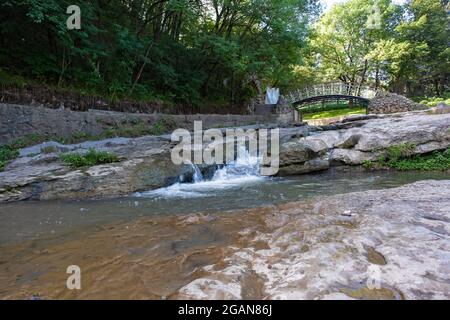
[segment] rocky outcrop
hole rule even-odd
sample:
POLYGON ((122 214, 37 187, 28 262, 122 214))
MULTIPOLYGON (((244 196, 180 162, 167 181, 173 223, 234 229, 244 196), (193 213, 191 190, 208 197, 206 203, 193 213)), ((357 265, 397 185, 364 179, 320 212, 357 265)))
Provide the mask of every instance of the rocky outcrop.
MULTIPOLYGON (((63 145, 53 142, 21 150, 19 158, 8 164, 4 172, 0 172, 0 202, 33 199, 84 198, 106 196, 114 196, 163 187, 175 182, 181 175, 188 176, 194 174, 191 166, 177 166, 172 163, 170 153, 174 145, 168 136, 147 136, 139 138, 119 138, 73 145, 63 145), (63 165, 59 160, 58 153, 70 151, 84 152, 90 147, 115 153, 121 162, 83 169, 73 170, 63 165)), ((450 144, 450 113, 433 114, 432 110, 390 115, 378 115, 356 116, 339 123, 321 127, 300 126, 280 129, 280 164, 279 175, 294 175, 325 170, 332 166, 352 165, 361 165, 367 160, 375 160, 391 146, 407 142, 416 144, 413 153, 420 154, 448 148, 450 144)))
POLYGON ((280 175, 290 175, 323 170, 335 165, 362 165, 366 160, 374 161, 391 146, 409 142, 416 145, 414 154, 422 154, 445 149, 450 146, 450 113, 433 114, 433 110, 390 115, 380 115, 358 116, 352 117, 343 122, 321 127, 322 131, 310 132, 308 136, 292 139, 282 144, 280 150, 280 175))
POLYGON ((89 142, 76 145, 66 146, 55 143, 49 143, 55 151, 50 153, 41 152, 37 149, 45 150, 49 144, 43 144, 38 147, 33 147, 21 150, 22 157, 9 164, 6 171, 0 173, 0 201, 13 201, 29 199, 47 200, 46 199, 66 198, 70 199, 122 195, 139 190, 154 189, 175 183, 180 176, 188 173, 193 169, 188 166, 178 166, 173 164, 170 157, 171 142, 168 137, 155 137, 149 136, 135 139, 110 139, 98 142, 89 142), (106 151, 116 153, 121 161, 116 163, 75 170, 68 168, 59 161, 58 152, 63 151, 83 152, 92 146, 101 151, 106 151))
POLYGON ((281 167, 279 171, 279 175, 293 175, 328 169, 329 167, 329 159, 328 146, 323 140, 310 137, 306 138, 294 139, 281 145, 280 160, 281 167))
POLYGON ((450 247, 450 181, 422 181, 394 189, 369 191, 317 198, 308 201, 292 203, 269 208, 261 208, 244 212, 247 219, 252 219, 254 225, 239 232, 241 236, 236 243, 243 243, 248 245, 232 245, 221 263, 206 266, 201 270, 207 274, 180 288, 176 297, 183 299, 243 299, 247 289, 245 278, 250 272, 261 281, 259 299, 450 299, 449 265, 450 247))
POLYGON ((410 111, 417 110, 426 109, 427 107, 414 102, 404 96, 393 93, 381 91, 376 94, 376 96, 370 102, 368 108, 368 114, 388 114, 393 113, 410 111))

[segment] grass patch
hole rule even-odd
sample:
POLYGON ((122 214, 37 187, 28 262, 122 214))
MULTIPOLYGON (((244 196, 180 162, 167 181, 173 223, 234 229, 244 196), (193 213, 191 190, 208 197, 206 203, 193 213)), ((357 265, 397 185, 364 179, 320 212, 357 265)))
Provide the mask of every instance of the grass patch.
POLYGON ((66 153, 60 154, 60 160, 65 164, 73 168, 88 167, 96 165, 103 164, 118 162, 118 157, 114 154, 107 152, 101 152, 91 148, 84 154, 76 153, 66 153))
POLYGON ((372 169, 374 165, 372 161, 368 160, 364 160, 362 164, 363 167, 369 170, 370 169, 372 169))
POLYGON ((430 171, 434 170, 439 171, 444 171, 450 169, 450 148, 440 152, 436 151, 431 154, 427 155, 417 155, 412 157, 406 158, 400 158, 395 160, 391 159, 387 160, 387 165, 391 168, 396 169, 401 171, 414 170, 419 170, 430 171))
POLYGON ((4 168, 9 161, 14 159, 18 157, 19 153, 19 151, 11 146, 9 145, 4 145, 0 146, 0 172, 4 170, 4 168))
POLYGON ((378 169, 389 168, 404 171, 412 170, 433 171, 444 171, 450 169, 450 148, 444 151, 436 151, 430 154, 422 155, 413 155, 417 145, 410 143, 403 143, 398 145, 394 145, 388 148, 387 153, 379 156, 378 160, 374 162, 368 161, 364 161, 362 165, 367 169, 377 168, 378 169))
POLYGON ((409 158, 413 155, 416 148, 416 144, 409 142, 405 143, 404 143, 397 145, 390 146, 387 151, 387 158, 391 161, 397 161, 401 159, 405 159, 409 158))
MULTIPOLYGON (((315 103, 307 105, 301 106, 300 105, 299 110, 302 114, 315 113, 323 111, 328 111, 335 110, 346 109, 350 108, 350 106, 348 102, 325 102, 324 104, 320 103, 315 103)), ((356 104, 352 106, 351 107, 352 108, 363 108, 364 106, 365 105, 356 104)))
POLYGON ((362 114, 366 114, 366 109, 361 107, 357 107, 359 108, 347 108, 343 109, 331 110, 322 111, 315 113, 308 113, 303 115, 302 119, 305 120, 314 120, 327 118, 331 118, 341 116, 353 115, 362 114))

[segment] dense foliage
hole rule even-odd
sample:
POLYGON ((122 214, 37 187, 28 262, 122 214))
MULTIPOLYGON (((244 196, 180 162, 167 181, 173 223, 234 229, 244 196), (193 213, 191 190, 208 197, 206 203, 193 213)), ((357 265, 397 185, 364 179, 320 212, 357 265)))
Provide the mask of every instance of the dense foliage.
POLYGON ((198 104, 210 101, 219 104, 233 105, 238 104, 258 92, 260 82, 270 85, 286 87, 294 77, 293 66, 301 63, 300 49, 306 44, 308 22, 318 14, 317 0, 98 0, 94 1, 82 0, 75 1, 61 0, 7 0, 0 3, 0 77, 4 83, 32 79, 41 83, 73 88, 89 93, 103 93, 113 100, 128 97, 145 100, 158 99, 175 103, 198 104), (67 30, 66 21, 69 16, 65 9, 75 2, 81 9, 81 30, 67 30))
POLYGON ((343 81, 362 84, 369 83, 377 87, 383 86, 392 90, 410 95, 434 94, 440 96, 445 92, 450 70, 450 49, 447 42, 450 37, 449 26, 446 9, 447 1, 433 0, 412 0, 403 5, 396 5, 390 0, 349 0, 334 7, 324 14, 314 28, 314 34, 310 40, 310 51, 309 72, 317 74, 320 80, 333 80, 337 78, 343 81))
POLYGON ((309 83, 336 80, 377 86, 416 96, 442 96, 446 90, 450 66, 449 27, 445 0, 412 0, 398 6, 391 0, 349 0, 335 5, 321 16, 319 0, 30 0, 5 0, 0 3, 0 84, 36 83, 93 95, 101 95, 113 101, 129 98, 144 101, 162 101, 170 104, 227 107, 246 104, 251 97, 263 94, 266 86, 280 87, 283 92, 309 83), (67 30, 67 6, 77 4, 81 9, 81 30, 67 30), (379 20, 375 28, 370 22, 375 11, 379 20))

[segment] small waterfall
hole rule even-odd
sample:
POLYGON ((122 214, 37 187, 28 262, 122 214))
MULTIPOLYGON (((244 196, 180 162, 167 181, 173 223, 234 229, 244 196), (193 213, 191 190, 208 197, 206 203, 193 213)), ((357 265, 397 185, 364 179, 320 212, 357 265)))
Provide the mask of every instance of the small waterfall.
POLYGON ((238 153, 238 157, 232 162, 227 164, 222 167, 217 169, 214 173, 210 179, 205 178, 197 165, 191 164, 194 171, 192 179, 193 183, 200 183, 208 181, 223 182, 231 180, 243 178, 248 177, 259 177, 259 161, 258 157, 252 156, 250 154, 247 150, 243 149, 238 153))
POLYGON ((140 197, 171 198, 176 197, 187 198, 204 197, 217 195, 218 191, 225 189, 238 187, 244 184, 252 184, 267 178, 260 175, 259 170, 259 166, 260 162, 257 156, 251 156, 247 150, 240 150, 237 157, 234 161, 216 169, 212 175, 203 174, 197 165, 191 164, 193 172, 192 179, 185 180, 185 176, 179 177, 179 182, 168 187, 136 194, 134 195, 140 197))
POLYGON ((191 164, 192 167, 194 171, 193 177, 193 181, 194 183, 198 183, 204 180, 203 176, 198 166, 193 164, 191 164))
POLYGON ((236 160, 232 162, 217 170, 211 180, 214 181, 224 181, 242 178, 249 177, 259 177, 259 162, 260 164, 259 158, 255 156, 251 156, 248 150, 241 150, 236 160))

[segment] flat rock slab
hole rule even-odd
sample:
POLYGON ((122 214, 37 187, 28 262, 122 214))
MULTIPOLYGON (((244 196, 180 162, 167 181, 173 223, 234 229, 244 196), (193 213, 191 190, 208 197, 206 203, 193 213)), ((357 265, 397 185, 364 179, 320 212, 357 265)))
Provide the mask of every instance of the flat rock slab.
POLYGON ((427 180, 397 188, 314 198, 306 201, 234 211, 180 215, 148 216, 129 221, 112 223, 48 241, 32 240, 0 246, 0 299, 26 299, 36 295, 43 299, 280 299, 450 299, 450 180, 437 181, 427 180), (66 267, 75 263, 82 268, 82 290, 67 290, 65 286, 67 278, 66 267))
POLYGON ((266 213, 261 209, 254 209, 262 213, 262 223, 241 231, 243 247, 236 246, 230 250, 222 263, 205 267, 208 275, 194 280, 179 290, 178 298, 241 299, 246 289, 242 280, 243 276, 251 272, 264 281, 262 298, 269 299, 450 299, 450 181, 442 181, 423 181, 393 189, 362 192, 334 196, 283 205, 266 213))

